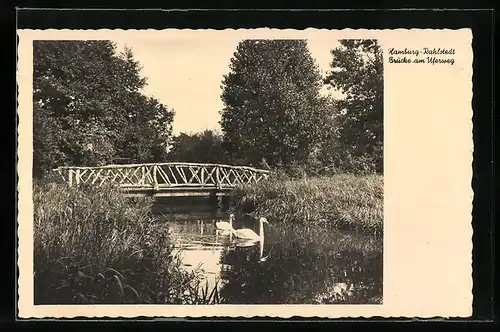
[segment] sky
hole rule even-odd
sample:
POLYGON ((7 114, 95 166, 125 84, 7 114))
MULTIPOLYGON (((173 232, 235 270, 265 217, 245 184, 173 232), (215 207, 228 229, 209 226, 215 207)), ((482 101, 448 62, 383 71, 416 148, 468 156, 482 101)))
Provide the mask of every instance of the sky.
MULTIPOLYGON (((220 118, 219 112, 224 107, 220 97, 222 91, 221 84, 224 75, 228 73, 230 60, 236 50, 240 38, 213 38, 207 39, 198 38, 161 40, 149 39, 114 39, 117 45, 117 51, 121 52, 125 46, 130 47, 135 57, 142 67, 141 75, 147 78, 147 85, 143 91, 146 95, 153 96, 170 109, 175 109, 173 125, 173 134, 199 132, 207 129, 220 130, 219 122, 220 118)), ((331 57, 330 50, 336 46, 337 42, 326 43, 322 40, 308 40, 308 46, 312 56, 316 61, 323 75, 330 67, 331 57)), ((324 88, 323 93, 335 93, 324 88)))

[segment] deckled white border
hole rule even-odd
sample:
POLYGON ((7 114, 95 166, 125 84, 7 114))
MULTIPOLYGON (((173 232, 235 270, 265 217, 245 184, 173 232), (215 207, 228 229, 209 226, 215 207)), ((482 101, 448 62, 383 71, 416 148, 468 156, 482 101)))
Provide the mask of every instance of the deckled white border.
POLYGON ((20 30, 18 55, 19 121, 18 173, 19 177, 19 262, 19 315, 24 318, 45 317, 215 317, 249 317, 260 316, 288 318, 293 316, 330 318, 351 317, 469 317, 472 312, 472 235, 471 218, 473 193, 471 188, 472 170, 472 34, 470 29, 448 30, 417 29, 371 30, 328 30, 324 29, 286 30, 262 28, 258 29, 194 30, 187 29, 145 30, 20 30), (73 305, 33 306, 33 234, 32 177, 32 39, 136 39, 235 38, 243 38, 321 39, 326 43, 340 39, 377 38, 384 48, 384 101, 385 181, 384 266, 384 292, 382 305, 227 305, 205 306, 145 305, 73 305), (455 66, 425 66, 388 64, 387 48, 424 47, 456 48, 455 66))

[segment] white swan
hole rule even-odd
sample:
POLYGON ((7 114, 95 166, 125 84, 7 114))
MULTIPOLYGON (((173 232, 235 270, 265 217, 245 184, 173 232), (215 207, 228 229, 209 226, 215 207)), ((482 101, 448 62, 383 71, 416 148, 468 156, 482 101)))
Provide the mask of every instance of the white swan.
MULTIPOLYGON (((258 262, 262 263, 266 261, 269 255, 263 256, 264 242, 264 229, 263 224, 267 222, 266 218, 260 218, 260 234, 258 235, 252 230, 248 229, 244 229, 236 230, 232 229, 230 235, 231 237, 234 233, 237 238, 235 243, 236 247, 250 247, 255 246, 256 242, 259 242, 260 246, 260 255, 258 262), (246 234, 251 234, 251 236, 243 236, 246 234)), ((232 221, 234 220, 234 216, 232 213, 230 216, 230 224, 232 228, 232 221)))
POLYGON ((235 230, 232 226, 232 221, 234 217, 233 213, 230 216, 231 232, 236 238, 250 240, 259 241, 263 242, 264 240, 264 229, 263 225, 264 223, 268 223, 267 219, 263 217, 261 217, 259 221, 260 223, 259 234, 255 233, 252 229, 245 228, 247 229, 241 229, 235 230))
POLYGON ((222 221, 218 221, 215 223, 216 231, 223 233, 231 234, 230 233, 232 229, 233 231, 232 220, 231 215, 229 221, 229 222, 222 221))

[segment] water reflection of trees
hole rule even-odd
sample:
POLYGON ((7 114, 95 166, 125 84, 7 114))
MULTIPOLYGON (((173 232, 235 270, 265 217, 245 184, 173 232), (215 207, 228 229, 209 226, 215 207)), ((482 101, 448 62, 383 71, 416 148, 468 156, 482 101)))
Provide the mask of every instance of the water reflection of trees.
POLYGON ((259 262, 260 254, 259 246, 239 248, 230 248, 223 251, 221 261, 225 266, 230 265, 231 269, 222 269, 221 276, 226 281, 220 292, 226 303, 241 304, 274 304, 279 303, 288 304, 295 303, 299 304, 312 303, 380 303, 382 296, 382 255, 380 251, 368 253, 361 250, 319 250, 317 246, 312 243, 306 243, 298 241, 290 241, 286 243, 275 242, 266 254, 269 258, 264 262, 259 262))

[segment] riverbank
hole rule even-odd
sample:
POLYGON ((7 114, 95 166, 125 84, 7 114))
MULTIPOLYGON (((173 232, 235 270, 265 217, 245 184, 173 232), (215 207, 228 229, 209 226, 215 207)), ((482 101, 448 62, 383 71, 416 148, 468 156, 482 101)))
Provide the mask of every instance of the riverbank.
POLYGON ((346 175, 336 175, 327 177, 295 179, 289 179, 282 177, 272 177, 255 185, 241 187, 233 192, 231 210, 241 213, 247 213, 257 216, 266 216, 270 222, 280 223, 286 226, 301 225, 314 228, 332 227, 341 230, 353 231, 378 237, 382 237, 383 229, 383 176, 377 175, 364 176, 346 175))
MULTIPOLYGON (((383 177, 357 177, 340 175, 335 177, 294 180, 274 178, 256 185, 235 190, 232 211, 249 212, 256 216, 265 215, 271 224, 267 225, 262 255, 266 257, 264 262, 249 260, 233 246, 225 247, 227 252, 219 259, 232 267, 221 272, 225 282, 220 289, 204 286, 208 273, 198 270, 187 272, 184 262, 172 253, 174 238, 179 239, 179 234, 171 234, 169 226, 151 212, 151 199, 126 199, 116 187, 88 188, 69 188, 66 184, 47 183, 34 185, 34 256, 35 304, 142 304, 204 304, 208 303, 245 304, 255 303, 268 304, 286 303, 293 304, 316 303, 382 303, 382 245, 383 177)), ((199 225, 196 219, 184 221, 185 240, 198 239, 199 225)), ((217 242, 216 234, 211 238, 213 223, 207 222, 204 234, 210 243, 217 242)), ((213 256, 206 259, 200 262, 210 266, 213 256)))
POLYGON ((208 290, 200 294, 199 289, 203 285, 200 271, 187 272, 182 269, 180 260, 172 255, 172 243, 166 227, 158 227, 157 221, 150 211, 152 201, 145 199, 127 199, 116 187, 108 186, 97 189, 89 187, 70 188, 64 184, 52 183, 35 183, 33 196, 34 202, 34 304, 121 304, 125 303, 178 304, 202 304, 216 302, 217 292, 208 294, 208 290))

